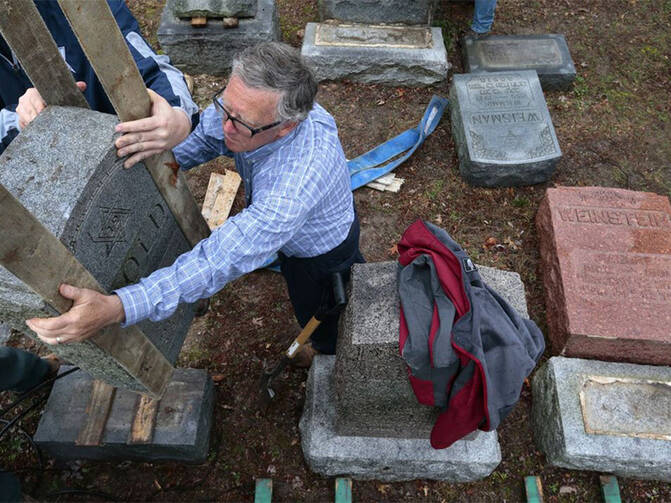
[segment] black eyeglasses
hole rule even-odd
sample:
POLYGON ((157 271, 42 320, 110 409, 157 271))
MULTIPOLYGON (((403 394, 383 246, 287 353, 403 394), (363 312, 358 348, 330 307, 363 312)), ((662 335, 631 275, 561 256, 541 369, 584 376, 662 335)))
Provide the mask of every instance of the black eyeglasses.
POLYGON ((216 110, 221 116, 224 123, 230 119, 237 132, 251 138, 256 134, 274 127, 282 123, 284 121, 278 121, 268 125, 257 128, 255 128, 232 116, 224 107, 219 97, 219 95, 223 92, 225 88, 223 88, 216 93, 213 97, 212 100, 216 110))

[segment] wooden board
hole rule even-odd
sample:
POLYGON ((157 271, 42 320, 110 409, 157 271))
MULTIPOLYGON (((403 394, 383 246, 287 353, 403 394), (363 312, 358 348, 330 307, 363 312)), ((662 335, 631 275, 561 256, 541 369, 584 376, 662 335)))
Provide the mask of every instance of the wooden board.
POLYGON ((115 394, 116 388, 100 380, 94 380, 90 399, 86 409, 86 418, 75 443, 76 445, 85 446, 97 446, 101 443, 115 394))
MULTIPOLYGON (((97 281, 62 243, 37 220, 13 195, 0 184, 0 264, 31 288, 59 313, 68 312, 73 302, 62 297, 58 291, 59 285, 64 282, 105 293, 97 281)), ((106 327, 98 334, 78 344, 92 344, 102 349, 113 358, 153 396, 161 396, 172 374, 172 366, 164 356, 137 327, 122 328, 117 324, 106 327)))
POLYGON ((202 214, 208 224, 210 229, 213 230, 224 223, 229 214, 237 192, 241 182, 241 178, 236 172, 225 170, 225 174, 215 173, 211 174, 206 194, 203 203, 202 214))
MULTIPOLYGON (((151 113, 151 104, 147 90, 122 34, 105 0, 58 0, 60 6, 68 20, 84 51, 121 121, 130 121, 148 117, 151 113)), ((192 246, 209 235, 209 229, 201 214, 181 172, 171 169, 176 166, 172 152, 165 152, 145 160, 144 163, 151 175, 187 239, 192 246)))
POLYGON ((159 408, 160 400, 151 397, 146 395, 138 395, 137 402, 136 412, 134 416, 128 441, 129 444, 147 444, 151 442, 153 435, 157 413, 159 408))
POLYGON ((256 479, 255 488, 254 503, 271 503, 272 499, 272 479, 256 479))
POLYGON ((16 55, 29 78, 47 105, 74 106, 89 108, 82 93, 76 86, 74 78, 63 59, 53 39, 33 2, 22 0, 1 0, 0 5, 0 32, 16 55))

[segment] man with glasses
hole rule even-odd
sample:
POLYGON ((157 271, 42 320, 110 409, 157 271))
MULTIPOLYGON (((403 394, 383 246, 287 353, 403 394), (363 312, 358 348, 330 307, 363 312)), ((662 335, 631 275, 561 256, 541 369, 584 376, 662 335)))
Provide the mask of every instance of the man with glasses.
MULTIPOLYGON (((288 45, 272 42, 246 49, 235 58, 228 85, 213 97, 213 103, 203 112, 198 126, 188 138, 173 151, 182 168, 190 168, 221 155, 232 157, 244 182, 247 207, 214 231, 212 235, 178 258, 172 266, 157 271, 138 283, 117 290, 110 296, 63 285, 60 293, 74 301, 72 310, 57 318, 28 320, 28 325, 47 343, 62 343, 85 339, 107 324, 122 322, 125 327, 147 318, 156 321, 169 317, 181 301, 191 302, 214 294, 230 281, 261 266, 277 251, 297 319, 303 327, 316 311, 330 287, 327 280, 333 272, 343 272, 348 277, 351 264, 364 261, 359 250, 359 226, 350 189, 350 177, 334 119, 315 101, 317 82, 296 51, 288 45)), ((299 357, 308 366, 315 352, 334 353, 337 331, 337 317, 323 321, 312 337, 312 342, 299 357)))

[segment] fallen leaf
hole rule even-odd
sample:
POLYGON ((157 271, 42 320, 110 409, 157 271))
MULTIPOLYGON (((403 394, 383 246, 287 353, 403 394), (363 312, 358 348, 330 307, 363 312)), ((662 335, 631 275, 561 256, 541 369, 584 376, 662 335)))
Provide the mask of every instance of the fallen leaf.
POLYGON ((399 254, 397 246, 397 244, 394 244, 393 246, 388 249, 388 254, 391 256, 396 256, 399 254))
POLYGON ((497 244, 498 242, 496 238, 494 237, 491 237, 487 238, 484 244, 484 246, 488 248, 493 246, 497 244))
POLYGON ((216 383, 223 381, 225 379, 225 375, 223 374, 216 374, 211 376, 212 380, 216 383))
POLYGON ((379 484, 377 487, 377 489, 381 494, 386 495, 389 490, 390 490, 391 486, 390 484, 379 484))
POLYGON ((261 317, 257 317, 252 319, 252 324, 258 327, 262 327, 263 325, 263 318, 261 317))
POLYGON ((561 486, 559 490, 559 494, 567 494, 576 493, 578 492, 577 488, 570 486, 561 486))

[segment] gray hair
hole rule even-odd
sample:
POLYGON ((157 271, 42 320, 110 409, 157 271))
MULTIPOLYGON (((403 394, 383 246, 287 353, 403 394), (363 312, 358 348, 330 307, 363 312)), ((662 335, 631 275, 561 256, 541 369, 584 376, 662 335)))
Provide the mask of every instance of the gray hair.
POLYGON ((301 121, 305 119, 312 108, 317 91, 317 83, 311 70, 303 61, 298 50, 286 44, 277 42, 264 42, 245 49, 236 55, 232 64, 232 75, 239 77, 247 87, 268 90, 280 93, 280 98, 276 110, 278 120, 301 121))

